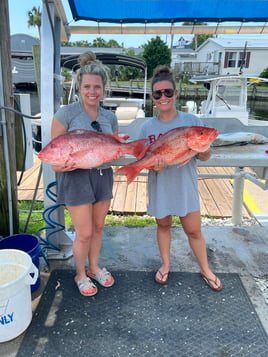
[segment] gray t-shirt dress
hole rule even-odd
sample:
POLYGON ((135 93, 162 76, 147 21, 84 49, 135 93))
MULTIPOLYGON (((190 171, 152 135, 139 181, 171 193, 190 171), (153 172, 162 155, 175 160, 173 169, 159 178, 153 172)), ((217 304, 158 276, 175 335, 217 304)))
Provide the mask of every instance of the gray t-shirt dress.
MULTIPOLYGON (((57 203, 71 206, 75 206, 90 203, 95 203, 100 201, 104 201, 112 199, 113 173, 112 169, 109 164, 106 164, 96 169, 77 169, 73 171, 58 173, 57 176, 57 203)), ((55 118, 70 131, 77 129, 81 129, 94 130, 91 126, 92 119, 89 117, 80 101, 79 101, 60 108, 54 115, 55 118)), ((99 111, 97 119, 103 132, 112 134, 114 132, 118 131, 118 124, 117 119, 114 113, 99 106, 99 111)))
MULTIPOLYGON (((181 167, 177 165, 172 165, 159 172, 149 171, 148 178, 148 214, 157 218, 163 218, 169 215, 173 215, 183 217, 187 215, 188 213, 200 210, 200 205, 198 187, 198 178, 196 158, 192 158, 187 164, 181 167)), ((204 125, 201 119, 194 115, 179 111, 176 118, 168 122, 160 121, 157 116, 148 119, 141 127, 139 138, 158 138, 159 135, 177 127, 188 126, 202 126, 204 125)))

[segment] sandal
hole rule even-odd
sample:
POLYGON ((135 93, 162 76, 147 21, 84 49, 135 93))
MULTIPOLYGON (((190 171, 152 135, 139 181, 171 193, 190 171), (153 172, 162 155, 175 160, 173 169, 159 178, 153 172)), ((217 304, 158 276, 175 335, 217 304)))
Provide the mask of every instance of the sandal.
POLYGON ((91 280, 89 277, 85 277, 87 278, 83 278, 75 282, 78 288, 81 295, 86 296, 94 296, 98 291, 97 287, 95 285, 91 280))
POLYGON ((160 270, 158 270, 155 275, 155 280, 158 284, 162 284, 162 285, 167 283, 168 281, 169 276, 169 272, 163 274, 160 270), (161 277, 161 279, 157 278, 157 274, 159 273, 161 277), (163 278, 167 277, 166 278, 166 279, 163 278))
POLYGON ((207 278, 204 274, 200 272, 200 274, 203 279, 209 287, 213 290, 218 292, 222 290, 222 284, 218 285, 219 280, 217 276, 215 276, 215 280, 207 278), (217 287, 216 289, 212 284, 212 283, 216 285, 217 287))
POLYGON ((113 283, 115 282, 114 279, 109 271, 108 272, 106 268, 102 268, 97 274, 88 273, 87 276, 91 278, 98 282, 101 286, 106 287, 110 287, 115 284, 113 283))

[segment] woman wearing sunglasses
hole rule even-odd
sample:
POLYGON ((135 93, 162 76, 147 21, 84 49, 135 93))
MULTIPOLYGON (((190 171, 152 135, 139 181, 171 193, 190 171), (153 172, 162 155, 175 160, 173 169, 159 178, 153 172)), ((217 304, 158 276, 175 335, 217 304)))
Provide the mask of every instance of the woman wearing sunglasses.
MULTIPOLYGON (((112 196, 113 174, 112 168, 107 164, 97 169, 74 169, 70 166, 51 166, 58 174, 58 190, 57 203, 65 205, 72 219, 76 234, 73 246, 73 254, 76 266, 76 275, 74 279, 81 294, 85 296, 92 296, 96 294, 98 289, 94 282, 98 282, 102 287, 111 287, 114 283, 114 277, 104 268, 100 268, 98 263, 102 242, 102 235, 105 219, 109 209, 112 196), (84 268, 88 258, 88 269, 84 268)), ((95 54, 91 52, 80 55, 80 68, 77 74, 77 81, 80 97, 79 101, 70 104, 59 109, 53 119, 51 133, 52 139, 68 131, 79 129, 95 130, 116 135, 118 134, 118 125, 116 115, 111 111, 105 110, 99 105, 104 96, 108 76, 105 67, 96 58, 95 54)))
MULTIPOLYGON (((206 245, 204 237, 201 231, 201 223, 200 208, 197 178, 197 172, 196 157, 183 166, 178 168, 178 165, 166 166, 164 159, 155 162, 155 169, 149 171, 148 182, 148 213, 156 218, 157 226, 157 239, 162 262, 161 266, 155 275, 155 281, 160 284, 164 284, 168 281, 170 265, 171 229, 173 215, 179 216, 184 231, 188 238, 191 247, 200 267, 200 272, 201 276, 213 291, 221 291, 222 285, 218 277, 210 270, 206 250, 206 245)), ((194 115, 176 110, 175 102, 178 92, 176 89, 176 83, 171 71, 168 66, 158 66, 155 70, 151 81, 152 97, 154 104, 158 110, 158 115, 149 119, 143 124, 140 134, 140 138, 148 138, 150 143, 156 140, 159 136, 172 129, 177 127, 188 126, 203 126, 201 119, 194 115)), ((210 149, 198 155, 198 159, 204 161, 209 159, 211 154, 210 149)))

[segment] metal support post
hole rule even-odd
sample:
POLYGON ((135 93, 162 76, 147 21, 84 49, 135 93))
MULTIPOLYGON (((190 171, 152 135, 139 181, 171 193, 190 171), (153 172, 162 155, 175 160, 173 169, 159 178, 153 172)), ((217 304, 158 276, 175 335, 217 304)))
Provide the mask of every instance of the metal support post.
POLYGON ((243 203, 244 183, 244 179, 243 168, 237 167, 235 169, 235 174, 238 174, 235 176, 234 183, 233 199, 232 212, 232 222, 235 226, 242 223, 242 213, 243 203))

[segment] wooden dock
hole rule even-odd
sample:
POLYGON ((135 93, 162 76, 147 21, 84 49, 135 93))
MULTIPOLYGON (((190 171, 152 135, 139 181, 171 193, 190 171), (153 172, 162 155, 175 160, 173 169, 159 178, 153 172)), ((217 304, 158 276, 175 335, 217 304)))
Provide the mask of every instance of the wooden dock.
MULTIPOLYGON (((113 198, 111 203, 110 212, 116 214, 127 214, 134 215, 132 214, 142 215, 146 214, 147 196, 147 176, 138 176, 134 182, 128 185, 125 176, 115 175, 114 177, 113 198)), ((217 218, 230 217, 232 216, 233 187, 230 179, 210 179, 199 179, 199 190, 202 216, 209 216, 217 218)), ((40 168, 40 160, 36 158, 35 162, 33 167, 25 172, 21 183, 18 187, 18 201, 24 200, 29 201, 33 200, 34 194, 37 184, 37 180, 40 168)), ((230 168, 199 167, 199 173, 221 173, 228 174, 233 173, 234 169, 230 168)), ((36 200, 41 202, 44 198, 43 187, 43 179, 42 175, 37 189, 36 200)), ((243 217, 249 217, 250 214, 244 205, 243 210, 243 217)), ((19 178, 20 173, 17 174, 19 178)))

